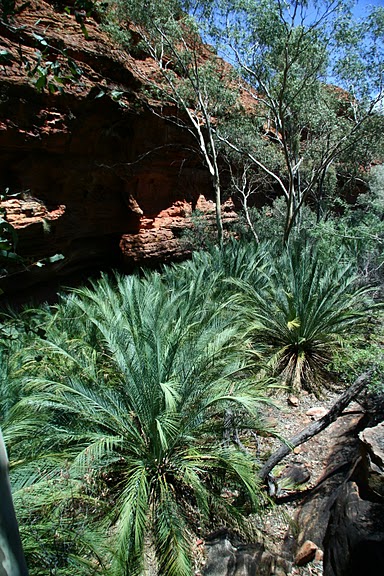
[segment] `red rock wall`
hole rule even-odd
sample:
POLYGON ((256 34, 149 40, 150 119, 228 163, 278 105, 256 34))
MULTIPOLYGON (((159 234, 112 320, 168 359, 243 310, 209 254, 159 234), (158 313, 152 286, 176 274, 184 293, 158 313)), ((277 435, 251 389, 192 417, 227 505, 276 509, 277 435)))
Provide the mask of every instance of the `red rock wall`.
MULTIPOLYGON (((0 22, 0 108, 0 190, 20 195, 4 202, 8 220, 18 231, 18 252, 24 257, 28 269, 0 281, 0 287, 8 294, 17 289, 25 289, 39 280, 50 281, 49 269, 60 277, 94 266, 116 265, 121 260, 130 263, 162 261, 184 255, 177 238, 201 193, 210 194, 209 177, 193 150, 193 142, 188 133, 152 113, 141 99, 137 66, 153 67, 150 60, 136 61, 113 44, 92 18, 86 20, 87 40, 74 16, 58 10, 47 1, 34 0, 19 13, 0 22), (68 69, 68 58, 81 70, 81 76, 68 80, 61 92, 50 93, 48 86, 38 91, 35 84, 40 74, 28 75, 28 68, 33 71, 38 55, 37 50, 44 51, 42 67, 49 61, 60 63, 62 76, 68 69), (66 257, 55 265, 35 266, 37 261, 58 253, 66 257)), ((46 78, 58 87, 51 73, 46 78)))

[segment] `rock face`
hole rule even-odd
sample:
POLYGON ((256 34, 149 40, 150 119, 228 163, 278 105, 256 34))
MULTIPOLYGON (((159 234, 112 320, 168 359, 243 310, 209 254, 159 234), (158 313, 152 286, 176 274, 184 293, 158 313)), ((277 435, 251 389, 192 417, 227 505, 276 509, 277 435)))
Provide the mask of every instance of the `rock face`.
POLYGON ((9 199, 4 203, 8 221, 16 228, 19 238, 17 252, 25 258, 27 269, 0 281, 0 288, 8 292, 47 280, 55 275, 59 278, 80 270, 123 262, 128 266, 145 261, 154 262, 186 255, 177 240, 202 192, 210 196, 209 176, 194 151, 192 136, 152 112, 141 97, 140 66, 150 70, 153 63, 148 59, 136 60, 113 44, 93 18, 86 19, 87 39, 70 2, 61 3, 45 0, 33 0, 24 4, 16 2, 19 11, 0 22, 0 191, 7 190, 9 199), (65 257, 59 264, 34 267, 35 262, 60 253, 65 257))
POLYGON ((367 576, 375 576, 382 571, 384 564, 384 508, 383 504, 361 499, 357 485, 353 482, 348 482, 342 486, 331 512, 330 522, 325 541, 324 572, 325 576, 359 576, 363 574, 367 576))
POLYGON ((331 509, 337 497, 339 488, 351 474, 356 466, 356 461, 359 457, 359 443, 356 432, 363 423, 365 416, 363 412, 358 410, 358 404, 355 409, 339 418, 326 429, 327 443, 317 445, 319 439, 313 438, 310 450, 316 450, 322 447, 324 462, 323 472, 315 487, 304 499, 297 512, 297 522, 299 527, 298 542, 299 547, 307 540, 313 541, 320 549, 325 549, 324 540, 330 521, 331 509))
POLYGON ((292 564, 284 558, 274 555, 267 551, 262 543, 250 544, 244 544, 229 539, 228 535, 223 534, 210 538, 206 543, 206 567, 203 572, 203 576, 284 576, 290 573, 292 564))
POLYGON ((360 431, 368 416, 375 420, 374 413, 364 416, 355 407, 333 424, 333 430, 329 429, 335 439, 324 476, 304 501, 296 515, 300 527, 299 544, 308 538, 314 541, 324 551, 323 576, 357 576, 363 574, 367 576, 375 576, 384 563, 384 421, 360 431))

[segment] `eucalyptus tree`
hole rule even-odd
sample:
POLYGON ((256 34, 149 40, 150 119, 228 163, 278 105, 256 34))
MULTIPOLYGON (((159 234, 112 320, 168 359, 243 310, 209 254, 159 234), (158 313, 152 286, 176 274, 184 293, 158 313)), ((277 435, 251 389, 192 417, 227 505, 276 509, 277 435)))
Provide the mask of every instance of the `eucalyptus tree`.
POLYGON ((197 145, 197 150, 208 170, 211 179, 215 200, 216 221, 219 245, 223 243, 223 228, 221 211, 222 193, 218 149, 214 128, 222 114, 228 114, 236 102, 237 96, 233 86, 234 79, 229 66, 217 56, 211 47, 203 43, 197 21, 188 11, 191 7, 189 2, 169 0, 159 3, 140 3, 133 0, 119 0, 111 4, 107 14, 107 28, 112 35, 127 47, 128 51, 140 50, 147 54, 152 62, 146 62, 146 65, 132 63, 147 88, 152 110, 190 132, 197 145), (177 112, 169 114, 170 105, 176 106, 177 112))
MULTIPOLYGON (((201 274, 182 287, 170 289, 156 273, 145 279, 117 277, 116 282, 104 277, 91 288, 77 290, 60 307, 43 340, 25 354, 24 397, 12 409, 7 420, 6 432, 13 451, 21 465, 20 474, 15 468, 15 478, 22 477, 25 488, 43 490, 44 484, 68 481, 75 496, 72 507, 81 515, 90 499, 95 503, 95 512, 86 514, 89 520, 107 514, 103 524, 110 540, 111 554, 104 558, 107 569, 118 574, 143 574, 148 567, 165 576, 188 576, 193 573, 192 545, 195 535, 220 521, 240 530, 244 529, 243 515, 258 507, 258 487, 255 456, 223 440, 223 415, 230 407, 236 429, 261 427, 258 406, 265 397, 265 385, 262 381, 249 383, 246 370, 247 341, 228 315, 221 315, 201 274), (25 478, 29 461, 31 467, 31 479, 25 478)), ((58 490, 56 494, 56 507, 70 492, 58 490)))
POLYGON ((335 188, 341 165, 350 167, 352 158, 362 169, 362 163, 371 161, 373 153, 380 156, 384 149, 378 150, 376 145, 383 130, 383 116, 380 112, 384 91, 384 9, 376 8, 363 20, 354 20, 351 10, 354 3, 347 0, 217 0, 211 12, 211 24, 207 34, 217 39, 218 46, 237 69, 244 82, 243 87, 254 104, 247 104, 246 122, 237 127, 230 124, 226 130, 218 125, 217 135, 227 146, 252 161, 256 169, 267 175, 286 199, 285 243, 299 218, 303 206, 310 198, 320 203, 324 200, 325 192, 335 188), (277 150, 281 160, 265 155, 265 148, 277 150))

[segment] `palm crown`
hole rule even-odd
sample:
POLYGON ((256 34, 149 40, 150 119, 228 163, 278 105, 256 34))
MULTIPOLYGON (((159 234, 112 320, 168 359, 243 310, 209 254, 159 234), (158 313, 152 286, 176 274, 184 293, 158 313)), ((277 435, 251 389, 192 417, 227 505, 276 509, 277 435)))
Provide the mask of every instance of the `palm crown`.
POLYGON ((270 265, 265 264, 264 273, 267 281, 255 287, 251 282, 235 281, 239 292, 231 299, 248 324, 248 333, 252 336, 255 350, 262 355, 263 361, 267 360, 274 371, 282 375, 284 381, 296 391, 302 387, 318 395, 323 385, 331 384, 329 372, 325 378, 326 368, 336 348, 342 345, 344 337, 365 318, 368 309, 372 307, 372 303, 368 297, 373 288, 369 286, 358 287, 353 265, 345 263, 343 252, 331 263, 326 263, 314 246, 293 241, 290 246, 284 250, 280 256, 271 258, 270 265))
POLYGON ((263 396, 262 384, 250 386, 245 374, 245 342, 239 331, 215 310, 201 276, 182 290, 171 292, 155 274, 150 281, 117 277, 116 285, 107 278, 102 279, 91 289, 82 289, 64 301, 40 346, 39 355, 32 349, 26 367, 25 396, 15 407, 10 417, 7 432, 15 453, 24 454, 25 462, 19 474, 25 477, 20 486, 28 486, 31 482, 25 479, 26 471, 30 470, 29 460, 38 458, 40 470, 39 482, 63 477, 63 469, 67 470, 80 498, 85 478, 93 477, 94 495, 100 489, 111 506, 109 531, 113 545, 112 571, 131 575, 142 574, 146 549, 153 552, 159 573, 169 576, 189 575, 192 571, 191 536, 201 527, 229 519, 241 526, 241 512, 224 488, 246 494, 249 511, 257 505, 258 485, 255 472, 255 461, 250 455, 223 441, 223 412, 230 407, 247 415, 249 426, 260 427, 257 407, 263 396), (33 433, 44 428, 44 438, 33 439, 33 433))

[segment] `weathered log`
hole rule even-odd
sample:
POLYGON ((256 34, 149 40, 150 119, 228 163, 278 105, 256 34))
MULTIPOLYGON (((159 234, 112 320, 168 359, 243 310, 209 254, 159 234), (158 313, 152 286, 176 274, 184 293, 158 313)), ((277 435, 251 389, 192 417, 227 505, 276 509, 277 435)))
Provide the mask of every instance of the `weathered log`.
POLYGON ((0 576, 28 576, 28 570, 26 565, 13 504, 8 473, 8 460, 4 441, 0 428, 0 576))
POLYGON ((287 455, 296 447, 302 444, 323 430, 336 420, 347 406, 362 390, 367 384, 370 377, 370 373, 364 373, 358 377, 352 385, 342 394, 338 398, 329 411, 320 419, 310 424, 299 433, 290 439, 287 443, 282 445, 276 452, 274 452, 260 470, 259 475, 263 482, 265 482, 272 469, 287 455))

